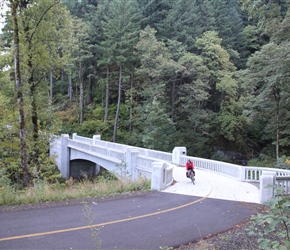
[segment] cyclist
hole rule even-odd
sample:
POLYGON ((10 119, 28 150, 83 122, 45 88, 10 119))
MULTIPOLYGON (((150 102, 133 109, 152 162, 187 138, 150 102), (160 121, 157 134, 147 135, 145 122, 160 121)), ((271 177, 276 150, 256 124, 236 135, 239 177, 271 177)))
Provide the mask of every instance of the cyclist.
POLYGON ((195 177, 194 164, 189 158, 188 161, 186 163, 186 177, 189 178, 189 174, 191 170, 192 171, 195 177))

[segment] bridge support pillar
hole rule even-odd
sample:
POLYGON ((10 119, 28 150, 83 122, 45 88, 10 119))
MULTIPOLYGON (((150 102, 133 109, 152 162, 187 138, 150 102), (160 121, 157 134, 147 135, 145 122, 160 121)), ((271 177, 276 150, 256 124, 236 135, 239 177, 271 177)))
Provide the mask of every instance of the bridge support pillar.
POLYGON ((70 158, 68 144, 69 135, 67 134, 63 134, 60 139, 61 139, 61 146, 60 153, 59 157, 61 157, 60 164, 59 168, 62 174, 62 177, 68 179, 69 177, 70 162, 70 158))
POLYGON ((262 204, 267 201, 274 197, 274 187, 276 179, 276 173, 272 171, 263 171, 260 180, 260 203, 262 204))
POLYGON ((166 170, 167 166, 166 163, 162 162, 153 162, 152 167, 151 187, 151 189, 160 191, 166 188, 166 170))

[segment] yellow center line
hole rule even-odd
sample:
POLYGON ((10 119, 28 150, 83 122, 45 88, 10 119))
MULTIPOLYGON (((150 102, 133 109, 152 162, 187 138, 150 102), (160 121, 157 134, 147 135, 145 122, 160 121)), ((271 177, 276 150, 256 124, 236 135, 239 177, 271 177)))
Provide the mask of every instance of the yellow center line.
POLYGON ((205 196, 195 201, 182 205, 168 209, 143 215, 127 218, 119 220, 112 221, 96 224, 85 226, 78 227, 65 229, 52 231, 45 232, 32 234, 8 237, 4 238, 0 238, 0 242, 2 241, 6 241, 18 239, 33 237, 48 235, 62 233, 80 230, 93 228, 94 227, 100 227, 108 225, 117 224, 117 223, 126 222, 130 221, 144 218, 152 216, 169 212, 183 208, 194 204, 200 202, 205 199, 211 194, 212 190, 212 188, 209 193, 205 196))

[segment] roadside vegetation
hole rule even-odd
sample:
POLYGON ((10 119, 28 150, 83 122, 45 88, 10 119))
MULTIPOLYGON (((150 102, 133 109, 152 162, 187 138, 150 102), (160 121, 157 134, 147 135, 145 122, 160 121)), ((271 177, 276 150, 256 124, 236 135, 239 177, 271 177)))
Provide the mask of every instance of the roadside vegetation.
POLYGON ((67 180, 63 180, 60 178, 53 183, 51 183, 45 179, 41 180, 35 179, 30 187, 22 188, 14 184, 9 183, 8 179, 0 175, 0 206, 5 206, 27 204, 33 204, 43 202, 50 202, 97 197, 101 197, 123 193, 128 193, 136 191, 150 190, 150 181, 140 177, 137 181, 133 181, 125 179, 117 179, 113 174, 103 171, 103 173, 94 178, 90 178, 84 175, 82 179, 76 180, 72 178, 67 180))

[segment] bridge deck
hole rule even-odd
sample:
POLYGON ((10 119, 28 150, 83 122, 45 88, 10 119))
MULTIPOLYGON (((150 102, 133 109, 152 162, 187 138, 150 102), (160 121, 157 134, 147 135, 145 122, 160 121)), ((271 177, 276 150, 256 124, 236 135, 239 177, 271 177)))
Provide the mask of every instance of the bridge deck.
POLYGON ((237 181, 229 177, 211 172, 199 169, 195 169, 196 174, 196 178, 195 185, 191 183, 190 179, 186 178, 185 171, 185 167, 174 167, 173 174, 174 179, 176 183, 162 191, 165 192, 203 197, 208 195, 209 198, 223 199, 226 200, 241 201, 255 203, 260 203, 260 192, 258 187, 250 183, 243 182, 237 181))

